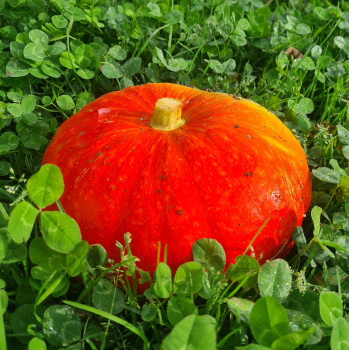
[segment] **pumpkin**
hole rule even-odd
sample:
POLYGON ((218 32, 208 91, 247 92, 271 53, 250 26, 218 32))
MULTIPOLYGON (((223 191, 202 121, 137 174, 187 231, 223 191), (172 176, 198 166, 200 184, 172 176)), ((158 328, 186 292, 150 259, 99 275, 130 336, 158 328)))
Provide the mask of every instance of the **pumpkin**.
POLYGON ((60 167, 65 181, 65 191, 61 199, 64 208, 79 224, 83 238, 91 244, 101 244, 115 261, 119 261, 120 253, 114 242, 123 242, 124 233, 131 232, 131 252, 141 260, 136 265, 146 271, 155 272, 159 245, 168 246, 167 263, 173 270, 183 263, 192 259, 191 249, 195 241, 201 238, 212 238, 220 242, 225 250, 228 263, 234 263, 235 257, 243 253, 266 221, 265 225, 247 251, 262 262, 277 255, 284 256, 292 246, 291 233, 301 222, 311 200, 311 179, 303 149, 289 129, 274 115, 254 102, 226 94, 208 92, 168 83, 156 83, 132 87, 106 94, 85 106, 60 126, 45 153, 42 163, 52 163, 60 167))

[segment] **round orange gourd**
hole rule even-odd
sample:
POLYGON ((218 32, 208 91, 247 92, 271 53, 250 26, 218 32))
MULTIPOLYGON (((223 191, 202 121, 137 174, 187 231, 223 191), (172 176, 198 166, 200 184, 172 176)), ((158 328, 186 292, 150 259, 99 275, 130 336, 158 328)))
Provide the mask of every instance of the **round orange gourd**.
POLYGON ((281 257, 291 248, 291 236, 294 228, 302 223, 303 216, 309 205, 311 197, 311 181, 305 155, 302 148, 294 136, 278 118, 256 103, 221 93, 212 93, 168 83, 160 83, 131 87, 104 95, 86 106, 62 124, 55 135, 44 156, 43 163, 52 163, 60 166, 65 182, 65 191, 61 201, 67 213, 77 221, 81 229, 83 238, 91 244, 99 243, 103 245, 111 258, 118 260, 120 255, 114 241, 122 241, 125 233, 130 232, 133 240, 131 246, 133 254, 140 259, 139 268, 152 272, 156 269, 158 244, 168 245, 167 262, 173 269, 192 259, 191 250, 193 243, 200 238, 214 238, 222 244, 226 253, 228 263, 234 262, 236 256, 241 255, 263 224, 269 220, 252 245, 248 253, 263 261, 272 257, 282 249, 281 257))

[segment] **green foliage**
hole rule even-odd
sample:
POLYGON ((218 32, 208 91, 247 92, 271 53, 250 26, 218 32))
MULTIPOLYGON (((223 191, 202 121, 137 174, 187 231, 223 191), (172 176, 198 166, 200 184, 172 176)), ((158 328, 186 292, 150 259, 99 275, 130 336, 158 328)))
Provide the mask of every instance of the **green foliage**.
POLYGON ((171 296, 172 292, 172 273, 170 268, 167 264, 163 263, 159 263, 155 272, 155 278, 154 293, 161 298, 168 298, 171 296))
POLYGON ((43 333, 48 343, 54 346, 60 347, 69 345, 74 343, 80 339, 81 335, 81 330, 82 326, 79 318, 75 312, 72 307, 61 305, 55 305, 48 307, 44 314, 42 322, 43 333))
POLYGON ((203 349, 212 350, 216 349, 215 319, 207 315, 200 316, 194 315, 189 315, 181 321, 172 329, 171 333, 164 338, 160 348, 162 350, 193 349, 203 349))
POLYGON ((291 290, 292 280, 292 275, 291 270, 289 266, 285 260, 277 259, 272 261, 268 262, 261 267, 261 271, 258 275, 258 284, 260 293, 262 297, 271 296, 277 300, 282 303, 286 299, 289 294, 291 290))
POLYGON ((39 172, 32 176, 29 180, 27 186, 28 194, 31 200, 40 208, 44 208, 56 202, 60 197, 63 193, 64 189, 63 177, 58 167, 51 164, 47 164, 42 166, 39 172))
POLYGON ((208 268, 212 267, 217 271, 223 271, 226 263, 226 258, 224 250, 220 243, 213 239, 207 239, 203 238, 195 242, 192 249, 193 253, 193 259, 198 262, 204 267, 208 268))
POLYGON ((319 299, 320 303, 320 314, 322 319, 327 325, 332 326, 334 325, 335 321, 343 316, 342 300, 341 299, 336 293, 331 292, 327 292, 322 294, 321 294, 319 299))
POLYGON ((348 101, 349 7, 346 2, 294 1, 205 1, 183 0, 176 2, 138 0, 131 2, 54 0, 50 1, 0 0, 0 336, 0 349, 138 349, 144 348, 167 349, 317 349, 344 349, 348 348, 349 242, 349 180, 348 171, 349 149, 348 101), (83 242, 76 222, 65 213, 59 201, 65 187, 59 169, 52 165, 40 167, 44 150, 60 124, 88 103, 105 93, 137 84, 165 81, 239 95, 257 102, 274 112, 294 133, 306 152, 313 182, 312 205, 302 227, 297 227, 293 234, 295 246, 287 260, 277 259, 263 263, 247 255, 238 256, 235 262, 226 262, 224 250, 218 241, 203 238, 193 245, 193 259, 172 272, 165 263, 160 263, 154 276, 138 269, 136 257, 131 256, 130 236, 126 235, 124 246, 119 245, 123 263, 109 261, 104 247, 83 242), (139 276, 134 282, 148 282, 144 295, 135 295, 130 276, 139 276))
POLYGON ((267 297, 259 299, 252 308, 250 316, 250 321, 251 331, 258 343, 265 346, 271 346, 274 341, 288 334, 289 328, 288 318, 286 311, 274 298, 270 297, 267 297))
POLYGON ((108 312, 112 314, 116 314, 120 313, 123 309, 125 303, 124 299, 124 295, 121 290, 117 288, 110 282, 106 280, 102 279, 94 286, 92 296, 92 302, 95 307, 101 310, 108 312))

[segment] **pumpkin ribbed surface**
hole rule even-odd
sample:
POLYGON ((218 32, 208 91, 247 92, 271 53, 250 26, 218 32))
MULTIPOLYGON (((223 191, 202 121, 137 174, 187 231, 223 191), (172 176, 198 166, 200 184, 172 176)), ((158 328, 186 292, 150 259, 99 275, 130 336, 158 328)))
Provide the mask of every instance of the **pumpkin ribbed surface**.
POLYGON ((265 221, 269 218, 268 223, 254 242, 248 254, 252 253, 263 261, 272 257, 284 246, 283 255, 289 249, 291 236, 294 228, 302 223, 303 215, 309 206, 311 195, 311 181, 304 152, 295 137, 279 119, 264 108, 250 101, 224 94, 207 92, 172 84, 163 83, 142 85, 107 94, 87 105, 61 125, 45 153, 43 163, 52 163, 60 166, 65 182, 65 192, 61 199, 64 208, 80 225, 83 238, 91 244, 100 243, 105 247, 110 257, 118 261, 120 254, 115 244, 116 240, 123 242, 123 235, 129 231, 133 240, 131 247, 133 254, 141 259, 136 265, 145 270, 154 271, 156 267, 158 244, 168 245, 167 263, 173 268, 191 259, 191 247, 198 238, 214 238, 224 246, 229 264, 242 253, 265 221), (167 131, 152 128, 150 124, 156 102, 162 98, 172 98, 182 102, 181 118, 186 122, 177 128, 167 131))

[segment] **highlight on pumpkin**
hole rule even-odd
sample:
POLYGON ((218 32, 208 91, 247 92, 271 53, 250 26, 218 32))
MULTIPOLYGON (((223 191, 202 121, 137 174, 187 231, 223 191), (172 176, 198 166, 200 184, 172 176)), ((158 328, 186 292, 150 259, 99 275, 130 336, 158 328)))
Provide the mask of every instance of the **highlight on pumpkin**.
POLYGON ((176 129, 180 127, 185 124, 185 120, 181 118, 182 103, 178 100, 173 98, 162 98, 157 100, 154 109, 150 124, 152 128, 160 130, 168 131, 176 129))

